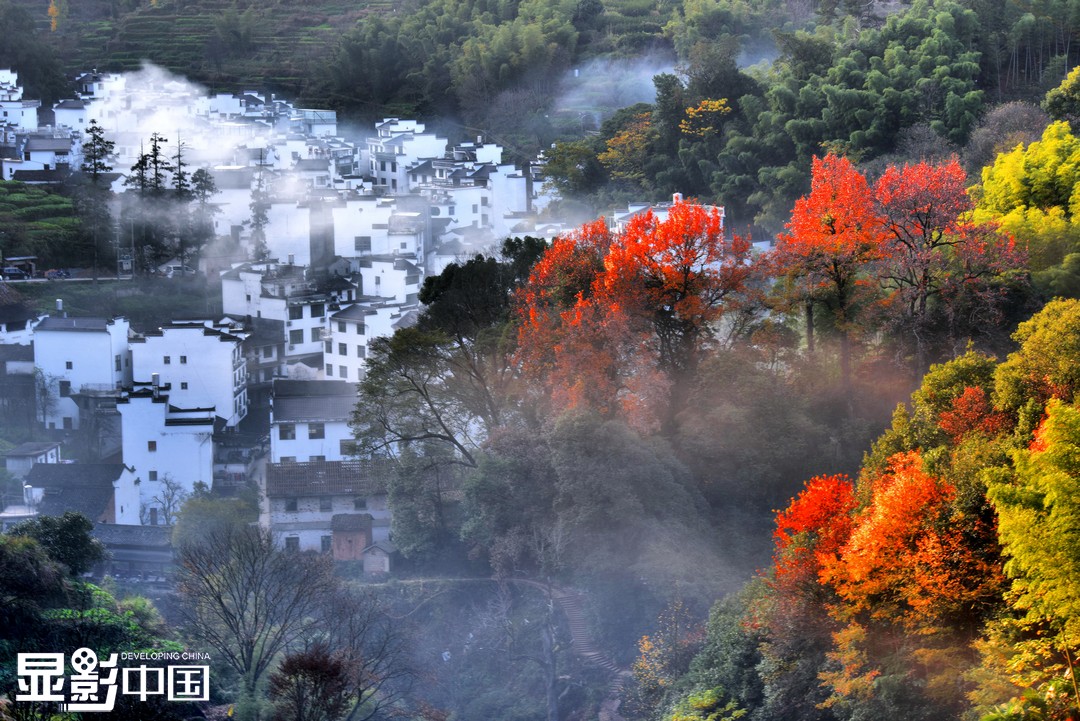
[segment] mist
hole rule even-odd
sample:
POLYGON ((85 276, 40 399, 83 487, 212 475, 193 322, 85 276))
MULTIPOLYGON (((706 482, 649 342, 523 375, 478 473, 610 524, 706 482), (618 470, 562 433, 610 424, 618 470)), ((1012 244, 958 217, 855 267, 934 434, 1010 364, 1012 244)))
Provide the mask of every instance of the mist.
POLYGON ((555 113, 577 113, 583 117, 591 117, 596 128, 603 119, 619 109, 638 103, 651 103, 655 101, 655 89, 652 78, 658 74, 676 72, 676 60, 673 55, 665 53, 653 53, 633 58, 596 59, 574 68, 567 72, 560 82, 552 108, 555 113))

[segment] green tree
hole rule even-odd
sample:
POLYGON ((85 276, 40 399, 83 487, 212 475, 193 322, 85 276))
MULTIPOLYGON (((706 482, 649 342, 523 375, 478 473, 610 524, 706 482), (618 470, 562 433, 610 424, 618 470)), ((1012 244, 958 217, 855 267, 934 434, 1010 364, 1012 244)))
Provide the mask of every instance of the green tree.
POLYGON ((55 561, 64 565, 72 576, 79 576, 88 571, 97 563, 106 558, 106 550, 101 542, 91 536, 93 522, 81 513, 69 511, 62 516, 39 516, 16 525, 9 530, 9 535, 30 537, 38 541, 55 561))

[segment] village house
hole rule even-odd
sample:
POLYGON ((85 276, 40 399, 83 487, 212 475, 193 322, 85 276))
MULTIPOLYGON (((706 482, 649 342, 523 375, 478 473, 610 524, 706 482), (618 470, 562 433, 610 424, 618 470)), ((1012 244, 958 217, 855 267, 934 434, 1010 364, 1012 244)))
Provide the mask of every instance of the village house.
POLYGON ((18 74, 10 69, 0 69, 0 124, 5 124, 24 131, 35 131, 38 127, 38 110, 40 106, 40 100, 23 99, 23 89, 18 82, 18 74))
POLYGON ((272 531, 283 547, 289 550, 332 553, 335 560, 361 560, 364 550, 377 541, 385 541, 389 539, 390 513, 386 501, 386 478, 389 468, 377 462, 351 460, 298 463, 268 464, 265 489, 266 501, 261 523, 272 531))
POLYGON ((161 383, 170 385, 170 402, 179 407, 190 408, 214 407, 226 428, 234 428, 246 417, 248 409, 247 386, 247 367, 242 347, 247 334, 239 323, 227 319, 223 321, 175 321, 131 339, 131 352, 134 374, 144 379, 157 372, 161 383))
POLYGON ((179 508, 179 494, 192 494, 198 482, 210 488, 213 482, 213 438, 216 414, 215 408, 181 408, 170 403, 169 386, 160 384, 155 377, 150 384, 138 383, 117 401, 116 406, 122 420, 122 461, 134 471, 139 481, 141 520, 148 525, 171 524, 173 515, 179 508))
POLYGON ((25 442, 8 451, 5 455, 5 469, 15 478, 24 479, 35 465, 46 463, 58 464, 61 460, 61 446, 60 442, 45 441, 43 442, 25 442))
POLYGON ((62 516, 67 510, 80 512, 96 523, 139 524, 140 496, 135 475, 129 467, 118 463, 91 464, 43 463, 32 466, 25 479, 25 484, 31 488, 35 498, 35 510, 39 515, 62 516))
POLYGON ((38 369, 47 394, 41 410, 46 429, 76 429, 80 427, 80 401, 84 412, 89 412, 100 398, 105 403, 115 400, 120 388, 128 386, 132 383, 132 362, 128 343, 130 330, 128 319, 121 317, 110 319, 87 317, 46 317, 34 329, 34 364, 38 369))
POLYGON ((356 384, 332 380, 303 381, 279 379, 274 381, 271 405, 271 463, 294 463, 347 460, 355 456, 355 442, 348 424, 357 399, 356 384))
POLYGON ((426 158, 442 158, 446 151, 447 139, 425 131, 425 125, 412 120, 400 120, 396 118, 387 118, 376 124, 376 136, 367 139, 367 158, 369 174, 373 181, 373 189, 380 194, 403 194, 409 192, 407 168, 426 158))

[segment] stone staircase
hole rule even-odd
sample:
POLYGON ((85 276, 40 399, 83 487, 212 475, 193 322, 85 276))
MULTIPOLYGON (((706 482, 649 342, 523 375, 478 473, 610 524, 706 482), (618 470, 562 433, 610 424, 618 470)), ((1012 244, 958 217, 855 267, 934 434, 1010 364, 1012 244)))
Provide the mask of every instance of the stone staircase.
POLYGON ((576 654, 588 664, 606 671, 612 674, 612 679, 608 686, 606 699, 602 702, 599 714, 599 721, 625 721, 618 711, 624 686, 631 676, 628 670, 620 668, 615 660, 597 648, 588 628, 584 613, 584 595, 560 589, 552 589, 552 597, 567 619, 571 634, 571 643, 576 654))

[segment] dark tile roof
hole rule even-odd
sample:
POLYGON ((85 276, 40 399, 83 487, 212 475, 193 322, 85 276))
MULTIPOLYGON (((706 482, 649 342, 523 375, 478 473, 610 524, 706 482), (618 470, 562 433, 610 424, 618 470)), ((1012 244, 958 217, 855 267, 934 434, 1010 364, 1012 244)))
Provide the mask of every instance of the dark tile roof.
POLYGON ((122 464, 59 463, 61 464, 34 464, 26 478, 26 483, 36 487, 49 488, 77 485, 88 486, 107 486, 111 489, 112 483, 120 477, 126 467, 122 464))
POLYGON ((360 495, 384 492, 388 475, 392 472, 392 467, 388 461, 325 461, 317 462, 278 464, 267 464, 266 495, 270 497, 289 497, 343 495, 360 495))
POLYGON ((377 311, 359 303, 353 304, 336 313, 331 316, 332 319, 355 320, 363 320, 368 316, 377 314, 377 311))
POLYGON ((61 169, 40 170, 15 170, 11 177, 13 181, 26 183, 61 183, 70 175, 70 171, 66 169, 61 169))
POLYGON ((58 442, 25 442, 11 449, 4 455, 9 458, 14 457, 27 457, 36 456, 62 445, 58 442))
POLYGON ((39 512, 44 515, 60 516, 67 511, 79 511, 95 521, 107 512, 112 501, 114 491, 112 482, 118 478, 125 469, 124 464, 34 464, 24 481, 35 488, 44 488, 44 496, 38 507, 39 512))
POLYGON ((34 358, 34 350, 32 345, 0 344, 0 363, 16 361, 28 361, 32 362, 34 358))
POLYGON ((369 514, 334 514, 331 519, 331 528, 333 532, 344 531, 371 531, 373 523, 373 517, 369 514))
POLYGON ((35 331, 72 331, 95 332, 105 332, 110 322, 103 318, 93 317, 75 317, 63 318, 50 316, 46 318, 36 327, 35 331))
POLYGON ((131 546, 143 548, 152 547, 167 548, 171 546, 171 528, 164 526, 150 526, 115 524, 97 524, 91 534, 100 540, 108 546, 131 546))
POLYGON ((355 386, 345 381, 329 380, 299 380, 279 379, 274 382, 274 393, 276 398, 289 397, 355 395, 355 386))
POLYGON ((321 421, 345 420, 350 417, 357 400, 357 390, 355 385, 345 381, 327 380, 304 381, 284 380, 274 380, 273 393, 273 416, 275 422, 321 421))
POLYGON ((86 106, 83 100, 69 99, 59 101, 55 106, 54 104, 54 109, 84 109, 86 106))
POLYGON ((377 549, 383 551, 388 555, 392 555, 398 551, 394 543, 388 540, 378 541, 363 549, 362 553, 367 553, 370 551, 377 549))
POLYGON ((70 138, 53 138, 31 137, 27 139, 25 151, 39 151, 37 150, 60 152, 70 152, 72 146, 72 142, 70 138))

